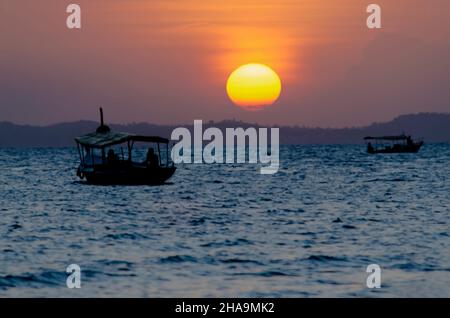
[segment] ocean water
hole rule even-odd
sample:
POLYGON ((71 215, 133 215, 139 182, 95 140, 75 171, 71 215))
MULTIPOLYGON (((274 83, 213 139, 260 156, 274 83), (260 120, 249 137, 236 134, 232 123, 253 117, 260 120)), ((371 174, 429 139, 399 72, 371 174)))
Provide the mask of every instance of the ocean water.
POLYGON ((425 145, 420 154, 380 155, 367 155, 363 146, 281 146, 281 169, 275 176, 261 175, 256 165, 181 165, 168 184, 161 186, 91 186, 77 180, 75 173, 78 157, 76 149, 0 149, 0 296, 5 297, 393 297, 450 297, 450 145, 425 145), (381 268, 381 289, 369 289, 366 285, 366 266, 377 263, 381 268), (66 288, 66 267, 73 263, 81 266, 81 289, 66 288))

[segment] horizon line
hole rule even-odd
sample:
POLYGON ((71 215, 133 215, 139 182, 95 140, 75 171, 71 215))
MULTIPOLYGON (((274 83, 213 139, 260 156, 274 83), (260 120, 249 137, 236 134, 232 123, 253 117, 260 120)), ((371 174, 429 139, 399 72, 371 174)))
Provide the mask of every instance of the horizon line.
MULTIPOLYGON (((120 126, 126 126, 139 125, 143 124, 164 127, 175 127, 173 126, 181 127, 192 126, 194 120, 202 120, 204 124, 209 124, 213 123, 218 124, 228 122, 240 123, 257 126, 274 127, 294 128, 317 129, 337 130, 348 129, 360 129, 369 127, 378 124, 383 124, 391 122, 402 117, 409 116, 432 115, 437 115, 450 116, 450 112, 418 112, 414 113, 406 113, 398 115, 389 120, 383 121, 375 121, 369 124, 357 126, 330 127, 316 126, 308 126, 304 124, 262 124, 254 122, 245 121, 233 118, 218 120, 212 120, 194 119, 192 123, 176 124, 145 122, 110 123, 107 125, 120 126)), ((36 124, 18 123, 11 121, 0 121, 0 124, 9 124, 17 126, 24 126, 36 128, 47 128, 55 126, 84 122, 91 123, 99 123, 99 121, 90 119, 78 119, 80 120, 64 121, 46 124, 36 124)))

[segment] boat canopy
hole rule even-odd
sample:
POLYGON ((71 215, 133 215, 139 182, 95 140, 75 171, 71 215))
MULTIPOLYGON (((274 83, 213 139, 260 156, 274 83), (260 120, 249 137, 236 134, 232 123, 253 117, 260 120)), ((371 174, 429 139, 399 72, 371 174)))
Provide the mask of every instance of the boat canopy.
POLYGON ((93 148, 102 148, 122 143, 131 141, 142 142, 153 142, 157 143, 168 144, 169 140, 165 138, 154 136, 150 136, 136 135, 127 133, 106 131, 107 132, 96 132, 88 134, 75 138, 78 143, 86 147, 93 148))
POLYGON ((364 138, 364 140, 384 140, 393 141, 406 140, 410 138, 410 137, 405 135, 402 135, 398 136, 389 136, 373 137, 369 136, 364 138))

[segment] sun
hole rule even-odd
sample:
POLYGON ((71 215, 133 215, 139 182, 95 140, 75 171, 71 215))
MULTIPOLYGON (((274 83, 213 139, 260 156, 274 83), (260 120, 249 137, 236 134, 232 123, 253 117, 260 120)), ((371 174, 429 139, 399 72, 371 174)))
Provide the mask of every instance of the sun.
POLYGON ((228 79, 226 87, 227 93, 232 102, 236 105, 248 110, 259 110, 273 104, 280 97, 282 85, 280 78, 276 72, 266 65, 253 63, 241 66, 232 72, 228 79))

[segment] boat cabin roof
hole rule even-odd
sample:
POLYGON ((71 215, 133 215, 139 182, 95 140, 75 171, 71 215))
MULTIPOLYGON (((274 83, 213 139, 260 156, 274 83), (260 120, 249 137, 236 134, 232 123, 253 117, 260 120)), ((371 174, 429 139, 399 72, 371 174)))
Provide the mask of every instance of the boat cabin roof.
POLYGON ((152 142, 166 144, 170 143, 168 139, 156 136, 150 136, 136 135, 128 133, 120 132, 104 131, 106 132, 96 132, 88 134, 75 138, 76 142, 86 147, 95 148, 102 148, 130 141, 143 142, 152 142))
POLYGON ((389 136, 373 137, 369 136, 364 138, 364 140, 386 140, 393 141, 406 140, 411 137, 405 135, 401 135, 399 136, 389 136))

